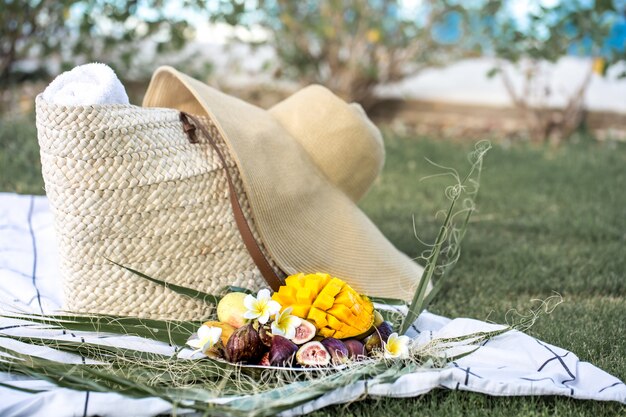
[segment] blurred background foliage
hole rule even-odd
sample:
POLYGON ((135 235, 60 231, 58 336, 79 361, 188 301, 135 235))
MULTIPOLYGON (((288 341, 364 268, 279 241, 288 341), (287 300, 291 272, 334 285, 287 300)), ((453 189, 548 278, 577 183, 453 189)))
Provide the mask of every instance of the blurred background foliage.
POLYGON ((609 35, 624 17, 623 6, 611 0, 554 2, 549 8, 538 1, 522 21, 511 9, 515 1, 499 0, 472 1, 440 0, 423 1, 412 10, 401 6, 407 2, 392 0, 336 0, 324 2, 312 1, 267 0, 236 2, 221 0, 219 10, 210 18, 238 25, 259 25, 270 30, 268 41, 275 49, 280 62, 279 74, 308 82, 317 82, 328 86, 350 100, 359 101, 367 107, 375 100, 372 93, 375 85, 403 79, 429 67, 448 64, 458 59, 488 54, 516 64, 523 59, 555 61, 569 53, 603 58, 602 72, 625 57, 623 37, 620 44, 611 45, 609 35))
POLYGON ((267 40, 275 50, 279 61, 275 67, 275 74, 299 80, 305 83, 319 83, 327 86, 347 100, 360 102, 366 109, 374 104, 373 88, 380 84, 400 80, 425 68, 445 64, 476 53, 472 44, 472 39, 459 37, 451 42, 446 39, 436 39, 442 25, 455 26, 452 30, 462 30, 466 23, 464 19, 457 19, 450 25, 451 16, 462 16, 467 12, 459 3, 446 1, 427 1, 421 10, 410 11, 401 9, 400 2, 394 0, 372 1, 364 0, 316 1, 260 0, 254 3, 244 2, 238 7, 227 7, 233 2, 221 0, 222 7, 211 18, 216 21, 223 20, 230 23, 249 26, 258 25, 268 29, 270 34, 267 40))
MULTIPOLYGON (((167 11, 164 0, 117 0, 113 1, 91 0, 2 0, 0 36, 2 59, 0 65, 0 86, 5 88, 13 83, 40 78, 48 78, 57 72, 70 69, 76 65, 92 61, 106 62, 122 74, 135 75, 139 53, 147 47, 161 54, 179 50, 194 36, 194 27, 182 17, 167 11)), ((186 9, 203 10, 204 1, 187 2, 183 5, 186 9)))
POLYGON ((236 29, 229 32, 227 43, 271 47, 273 53, 262 69, 274 79, 292 81, 300 85, 316 82, 327 86, 347 100, 359 102, 368 110, 377 103, 376 87, 412 76, 427 68, 446 65, 468 57, 489 56, 494 58, 493 70, 487 75, 500 74, 513 104, 527 124, 529 136, 537 140, 566 138, 581 125, 584 109, 584 96, 593 72, 604 75, 609 67, 626 57, 626 3, 622 0, 523 0, 423 0, 419 1, 385 0, 303 0, 299 1, 281 0, 2 0, 0 35, 0 92, 4 95, 27 82, 45 80, 76 65, 92 61, 105 62, 114 68, 133 95, 133 84, 142 92, 148 77, 159 64, 165 62, 205 80, 213 68, 211 57, 186 48, 190 43, 208 41, 197 37, 198 25, 226 25, 236 29), (542 64, 571 54, 592 57, 588 72, 561 110, 545 112, 545 103, 553 92, 541 81, 542 64), (512 68, 525 74, 524 87, 516 89, 508 75, 512 68), (523 15, 515 12, 521 5, 526 9, 523 15))
MULTIPOLYGON (((524 118, 528 126, 530 137, 535 140, 550 139, 559 141, 570 136, 582 123, 584 114, 584 98, 594 72, 604 76, 610 67, 625 58, 624 46, 626 26, 624 22, 624 5, 611 0, 583 1, 562 1, 547 7, 539 2, 531 9, 522 23, 507 11, 505 1, 488 1, 483 12, 487 23, 475 26, 482 30, 480 40, 486 40, 486 50, 497 57, 495 68, 487 75, 500 74, 513 104, 524 118), (542 76, 543 62, 554 63, 568 54, 592 57, 585 74, 574 90, 566 99, 565 105, 557 111, 545 111, 546 103, 554 92, 542 76), (524 77, 523 87, 516 91, 506 68, 509 63, 522 70, 524 77)), ((626 76, 625 69, 619 77, 626 76)))

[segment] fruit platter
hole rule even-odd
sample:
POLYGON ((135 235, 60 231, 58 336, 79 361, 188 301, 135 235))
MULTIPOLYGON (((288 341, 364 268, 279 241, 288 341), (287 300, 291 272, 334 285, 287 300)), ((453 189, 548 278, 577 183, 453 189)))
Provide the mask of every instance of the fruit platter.
POLYGON ((374 304, 367 296, 359 294, 343 280, 324 273, 306 274, 301 273, 287 277, 284 285, 271 295, 268 289, 261 289, 256 296, 248 292, 230 292, 223 296, 217 306, 217 320, 206 321, 187 341, 187 345, 194 348, 193 355, 254 368, 271 368, 303 370, 341 369, 351 363, 380 358, 400 358, 408 353, 408 336, 398 336, 389 320, 385 321, 382 314, 374 309, 374 304))

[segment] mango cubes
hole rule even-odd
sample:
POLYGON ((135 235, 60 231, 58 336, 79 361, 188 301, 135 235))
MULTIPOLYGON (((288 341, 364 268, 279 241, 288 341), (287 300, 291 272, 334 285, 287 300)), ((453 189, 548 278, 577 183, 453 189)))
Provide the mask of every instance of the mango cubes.
POLYGON ((292 307, 292 314, 313 322, 321 336, 340 339, 353 337, 365 332, 372 326, 374 319, 372 302, 366 297, 359 294, 345 282, 338 278, 323 273, 307 274, 300 273, 286 278, 286 285, 280 287, 278 291, 273 294, 272 298, 281 304, 283 308, 292 307))

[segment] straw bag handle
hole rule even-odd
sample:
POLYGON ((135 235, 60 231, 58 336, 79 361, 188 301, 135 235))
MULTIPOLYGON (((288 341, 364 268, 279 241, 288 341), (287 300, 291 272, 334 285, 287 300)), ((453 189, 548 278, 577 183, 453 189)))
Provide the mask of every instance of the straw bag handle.
POLYGON ((197 127, 199 128, 203 135, 207 138, 208 142, 216 153, 222 164, 228 181, 230 200, 236 224, 246 247, 254 262, 267 283, 274 291, 278 291, 279 288, 283 283, 282 279, 278 276, 261 250, 244 215, 243 211, 239 202, 233 180, 228 170, 226 161, 221 151, 218 147, 210 132, 202 122, 195 117, 185 112, 180 112, 180 119, 183 125, 183 130, 189 139, 190 143, 200 143, 195 133, 197 127), (190 120, 194 121, 193 125, 190 120))

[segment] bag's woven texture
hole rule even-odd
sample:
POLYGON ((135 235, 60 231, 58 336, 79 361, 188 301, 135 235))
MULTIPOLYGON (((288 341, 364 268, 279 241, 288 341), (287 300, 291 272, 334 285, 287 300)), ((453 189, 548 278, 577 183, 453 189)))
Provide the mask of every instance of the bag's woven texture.
MULTIPOLYGON (((66 307, 69 311, 130 315, 158 318, 197 319, 208 313, 206 306, 149 282, 110 263, 107 258, 168 282, 214 294, 227 285, 241 286, 255 290, 264 286, 264 281, 244 245, 232 215, 226 176, 217 155, 204 138, 200 144, 191 144, 183 131, 178 112, 170 109, 144 108, 129 105, 77 106, 68 107, 50 104, 37 97, 37 126, 46 191, 54 214, 59 244, 66 307)), ((203 118, 225 157, 244 212, 255 236, 259 241, 239 174, 219 133, 210 120, 203 118)))

